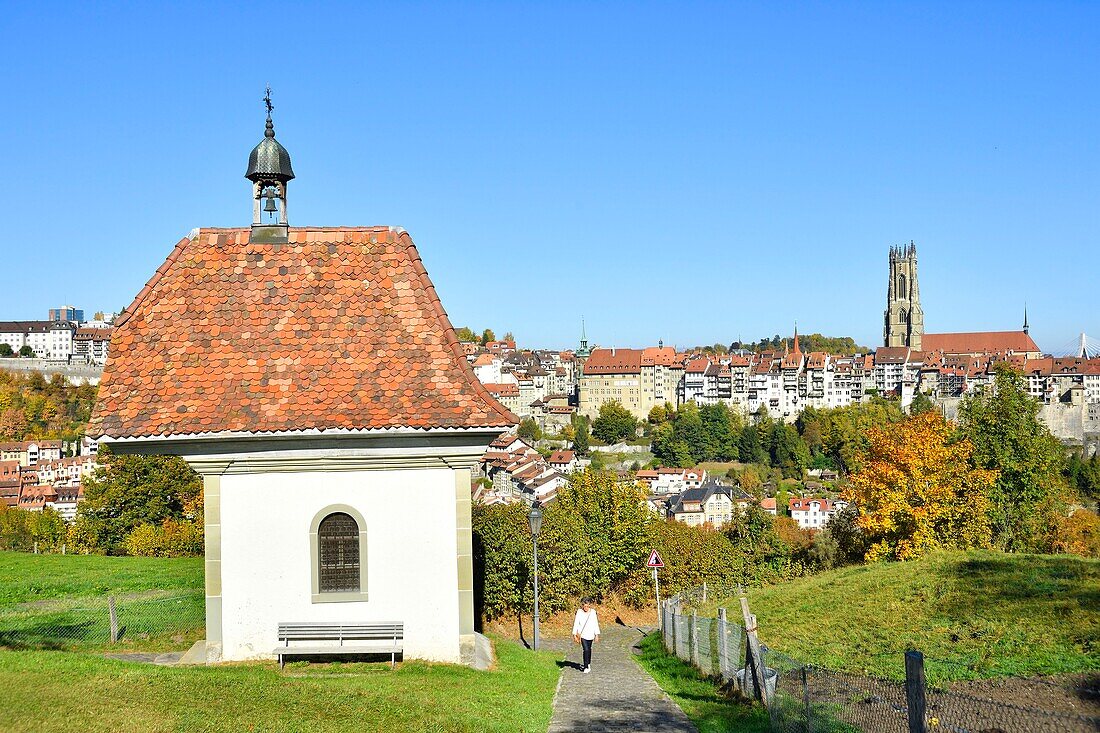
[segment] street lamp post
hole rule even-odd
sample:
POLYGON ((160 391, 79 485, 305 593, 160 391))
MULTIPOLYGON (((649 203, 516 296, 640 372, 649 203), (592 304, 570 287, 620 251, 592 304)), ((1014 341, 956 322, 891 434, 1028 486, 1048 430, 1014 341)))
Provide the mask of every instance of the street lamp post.
POLYGON ((540 507, 540 503, 536 500, 532 505, 527 515, 533 543, 534 575, 534 600, 533 623, 533 648, 536 652, 539 648, 540 633, 539 628, 540 619, 539 614, 538 562, 538 547, 537 543, 542 521, 542 511, 540 507))

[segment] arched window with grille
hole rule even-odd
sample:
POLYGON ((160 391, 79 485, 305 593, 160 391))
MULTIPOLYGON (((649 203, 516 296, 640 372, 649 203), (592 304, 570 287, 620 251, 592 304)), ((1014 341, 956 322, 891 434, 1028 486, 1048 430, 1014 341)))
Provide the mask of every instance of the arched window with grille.
POLYGON ((353 601, 366 600, 366 527, 362 515, 351 507, 344 505, 334 505, 324 509, 316 515, 311 527, 312 583, 312 602, 353 601))

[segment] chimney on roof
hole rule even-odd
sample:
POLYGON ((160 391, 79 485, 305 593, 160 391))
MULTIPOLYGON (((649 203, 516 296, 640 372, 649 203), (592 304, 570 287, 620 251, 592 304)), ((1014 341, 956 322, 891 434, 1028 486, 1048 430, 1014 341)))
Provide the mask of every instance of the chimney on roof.
POLYGON ((251 242, 286 243, 288 239, 287 196, 287 183, 294 177, 289 154, 276 139, 271 114, 273 107, 268 86, 264 99, 267 115, 264 138, 251 152, 245 177, 253 183, 253 217, 251 242))

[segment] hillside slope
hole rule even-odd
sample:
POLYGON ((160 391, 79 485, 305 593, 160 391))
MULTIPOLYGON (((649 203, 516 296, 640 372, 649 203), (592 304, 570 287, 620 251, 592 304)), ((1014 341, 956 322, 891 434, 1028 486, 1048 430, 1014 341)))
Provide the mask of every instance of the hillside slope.
POLYGON ((895 678, 903 675, 901 655, 909 647, 925 653, 929 678, 943 680, 1010 675, 1052 674, 1100 669, 1100 561, 1062 555, 1009 555, 992 552, 942 553, 918 561, 847 568, 751 592, 749 598, 760 627, 760 638, 765 644, 804 661, 852 671, 865 671, 895 678))

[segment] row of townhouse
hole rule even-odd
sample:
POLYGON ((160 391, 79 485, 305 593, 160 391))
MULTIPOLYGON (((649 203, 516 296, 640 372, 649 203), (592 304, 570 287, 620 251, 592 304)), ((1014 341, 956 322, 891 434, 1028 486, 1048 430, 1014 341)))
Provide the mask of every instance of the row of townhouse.
POLYGON ((82 327, 71 321, 0 321, 0 344, 7 344, 15 354, 28 346, 36 357, 52 361, 72 362, 76 361, 94 364, 106 363, 112 328, 82 327))
POLYGON ((0 500, 4 505, 30 511, 41 511, 47 508, 54 509, 67 521, 72 521, 75 517, 78 504, 83 500, 83 479, 96 469, 95 459, 89 455, 70 458, 60 458, 35 464, 26 464, 14 459, 0 460, 0 500))
POLYGON ((10 442, 0 443, 0 462, 16 461, 22 467, 34 466, 60 460, 62 456, 63 445, 61 440, 31 440, 33 441, 10 442))
POLYGON ((531 446, 513 434, 507 433, 492 442, 479 463, 479 476, 489 480, 489 487, 479 483, 474 492, 474 500, 483 504, 510 503, 524 502, 529 504, 535 501, 545 504, 553 501, 561 487, 568 481, 568 476, 582 464, 572 450, 555 451, 546 460, 531 446))
POLYGON ((533 417, 544 430, 556 432, 569 423, 575 410, 573 403, 575 398, 577 366, 573 353, 548 350, 520 351, 513 350, 507 353, 477 352, 467 355, 476 376, 503 405, 521 418, 533 417))
POLYGON ((1025 331, 940 334, 924 334, 925 351, 904 347, 881 347, 873 353, 840 356, 818 351, 802 353, 797 332, 791 350, 717 356, 681 354, 672 349, 593 349, 579 378, 579 412, 594 418, 603 402, 617 400, 642 420, 654 405, 666 403, 726 404, 747 414, 764 408, 773 418, 794 421, 804 408, 835 408, 865 401, 875 394, 898 398, 907 407, 918 391, 938 399, 956 398, 992 382, 996 363, 1005 361, 1028 374, 1031 392, 1044 402, 1096 402, 1100 411, 1100 375, 1096 360, 1040 358, 1038 347, 1025 331))

